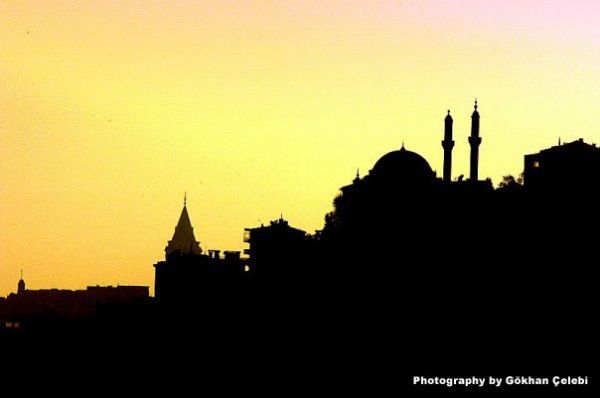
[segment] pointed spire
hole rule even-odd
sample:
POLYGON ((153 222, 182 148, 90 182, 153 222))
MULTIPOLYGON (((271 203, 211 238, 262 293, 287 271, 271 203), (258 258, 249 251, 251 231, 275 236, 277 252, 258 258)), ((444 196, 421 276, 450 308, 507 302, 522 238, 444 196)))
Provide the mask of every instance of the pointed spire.
POLYGON ((452 117, 450 113, 450 110, 448 110, 447 113, 447 115, 444 120, 445 120, 446 123, 452 122, 453 121, 452 117))
POLYGON ((482 141, 480 134, 480 116, 477 109, 478 107, 478 102, 476 97, 475 99, 474 110, 471 117, 471 134, 468 140, 471 147, 470 160, 470 181, 478 181, 478 173, 479 151, 479 147, 482 141))
POLYGON ((195 237, 193 229, 187 209, 186 205, 187 203, 187 195, 184 193, 184 205, 178 222, 175 228, 174 234, 172 238, 168 243, 165 249, 166 256, 168 257, 171 253, 178 252, 186 254, 201 254, 202 250, 198 242, 195 237))
POLYGON ((360 177, 360 172, 358 167, 356 173, 356 178, 359 179, 360 177))
POLYGON ((401 150, 405 150, 405 143, 403 139, 402 143, 401 150))
POLYGON ((23 271, 21 268, 21 278, 18 283, 17 289, 17 293, 21 295, 24 291, 25 293, 26 287, 25 282, 23 278, 23 271))
POLYGON ((187 193, 188 192, 184 191, 184 207, 186 207, 187 201, 187 193))

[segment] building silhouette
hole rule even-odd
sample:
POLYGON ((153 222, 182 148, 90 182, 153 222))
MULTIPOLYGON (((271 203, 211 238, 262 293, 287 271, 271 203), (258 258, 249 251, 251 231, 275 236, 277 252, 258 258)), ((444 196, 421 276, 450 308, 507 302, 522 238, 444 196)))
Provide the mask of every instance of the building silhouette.
POLYGON ((259 289, 271 289, 277 287, 286 289, 293 285, 301 284, 311 269, 310 264, 314 260, 316 240, 306 232, 291 225, 282 217, 270 222, 268 226, 262 225, 258 228, 245 228, 244 240, 250 247, 243 252, 249 256, 248 265, 252 271, 252 277, 259 289))
POLYGON ((232 291, 240 286, 247 277, 244 273, 249 271, 242 260, 239 251, 225 251, 222 256, 220 250, 209 250, 208 254, 204 254, 200 244, 196 239, 190 218, 188 213, 186 200, 184 197, 184 205, 172 238, 168 243, 165 249, 165 260, 154 263, 155 273, 155 297, 161 304, 187 305, 196 304, 201 301, 206 305, 208 301, 223 299, 232 291))
POLYGON ((367 175, 361 178, 357 175, 350 185, 342 187, 339 194, 334 200, 334 210, 326 216, 325 224, 322 234, 324 244, 339 245, 340 257, 346 253, 361 256, 355 248, 362 247, 361 253, 369 252, 367 262, 371 262, 378 258, 383 262, 390 262, 397 253, 382 248, 396 246, 407 252, 422 245, 424 237, 431 247, 437 244, 448 246, 462 242, 452 242, 452 230, 460 217, 462 222, 475 222, 479 217, 474 210, 493 200, 494 188, 490 179, 479 180, 478 173, 479 161, 478 150, 481 140, 479 133, 480 116, 476 104, 472 117, 471 135, 468 140, 471 147, 470 164, 470 180, 452 180, 453 121, 449 110, 444 122, 444 137, 442 144, 444 154, 443 177, 439 178, 425 159, 417 153, 407 150, 404 146, 381 157, 367 175))
POLYGON ((445 118, 443 139, 444 163, 442 179, 436 176, 426 158, 403 147, 381 157, 363 178, 358 176, 335 197, 332 211, 326 215, 324 228, 319 234, 317 251, 312 262, 314 280, 325 281, 316 292, 313 313, 318 313, 323 302, 333 302, 331 296, 344 297, 343 305, 336 307, 336 325, 328 325, 341 335, 355 326, 358 319, 371 330, 370 339, 384 352, 397 343, 403 347, 402 353, 414 367, 446 357, 455 364, 475 358, 485 365, 507 366, 513 358, 535 358, 547 364, 577 357, 571 343, 583 350, 593 341, 592 294, 595 288, 591 279, 595 261, 595 231, 600 222, 597 210, 600 176, 599 149, 580 140, 525 156, 524 186, 512 179, 512 183, 495 189, 489 179, 481 180, 479 174, 480 114, 476 103, 468 142, 470 146, 470 179, 452 179, 453 120, 449 113, 445 118), (486 347, 487 353, 479 355, 477 347, 486 347))
POLYGON ((21 271, 21 277, 18 283, 17 292, 17 294, 22 294, 24 293, 26 289, 26 285, 24 280, 23 277, 23 271, 21 271))
POLYGON ((18 283, 17 292, 9 294, 4 300, 0 301, 0 329, 22 328, 43 331, 50 325, 59 325, 64 326, 65 322, 77 322, 82 323, 94 316, 103 308, 110 307, 114 309, 118 307, 142 305, 147 304, 149 300, 149 288, 145 286, 89 286, 83 290, 49 289, 30 290, 26 288, 25 282, 21 273, 21 278, 18 283))
POLYGON ((563 143, 541 151, 535 154, 526 155, 524 159, 524 185, 530 191, 560 194, 577 192, 581 193, 600 190, 600 149, 595 145, 586 144, 582 139, 568 143, 563 143))

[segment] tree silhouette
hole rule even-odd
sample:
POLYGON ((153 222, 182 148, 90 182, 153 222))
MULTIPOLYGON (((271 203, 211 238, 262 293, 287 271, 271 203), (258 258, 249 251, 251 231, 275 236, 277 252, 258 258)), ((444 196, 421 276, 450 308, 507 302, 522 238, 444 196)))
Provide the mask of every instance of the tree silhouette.
POLYGON ((513 192, 520 191, 523 187, 523 174, 516 178, 512 175, 507 175, 503 176, 502 181, 499 183, 498 188, 499 191, 508 192, 513 192))

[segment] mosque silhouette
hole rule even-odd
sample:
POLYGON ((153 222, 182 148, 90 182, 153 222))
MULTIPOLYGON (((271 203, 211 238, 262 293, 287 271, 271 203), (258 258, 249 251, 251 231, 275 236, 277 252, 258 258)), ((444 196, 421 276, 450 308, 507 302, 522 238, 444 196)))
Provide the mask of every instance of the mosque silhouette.
MULTIPOLYGON (((279 346, 287 355, 331 353, 346 372, 366 372, 364 363, 378 363, 371 371, 383 375, 389 368, 379 366, 379 355, 404 359, 413 373, 432 365, 466 370, 473 361, 500 371, 516 363, 557 370, 557 366, 592 363, 590 345, 594 340, 594 303, 597 229, 600 222, 597 207, 600 190, 600 149, 581 140, 560 144, 525 157, 523 177, 506 177, 495 189, 490 179, 479 179, 480 116, 477 101, 471 116, 469 178, 452 178, 453 120, 449 110, 444 120, 442 177, 438 177, 425 158, 403 146, 382 156, 365 176, 358 175, 333 199, 333 210, 325 215, 324 228, 311 234, 292 226, 282 217, 267 224, 245 229, 244 241, 250 246, 242 253, 203 249, 194 232, 185 200, 174 234, 165 249, 165 259, 155 263, 155 299, 145 298, 146 305, 130 305, 115 318, 104 316, 102 327, 85 331, 119 334, 125 329, 145 335, 148 340, 170 336, 168 341, 204 338, 236 350, 250 350, 249 355, 260 355, 279 346)), ((13 333, 7 325, 26 328, 31 321, 14 312, 14 303, 28 291, 23 288, 0 302, 1 334, 13 333)))

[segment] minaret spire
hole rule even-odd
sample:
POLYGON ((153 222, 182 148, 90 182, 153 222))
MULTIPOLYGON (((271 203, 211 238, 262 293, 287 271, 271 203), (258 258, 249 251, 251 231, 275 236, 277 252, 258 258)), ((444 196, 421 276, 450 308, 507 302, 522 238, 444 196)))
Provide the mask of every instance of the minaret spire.
POLYGON ((444 139, 441 143, 444 150, 443 178, 443 182, 451 182, 452 155, 452 150, 455 143, 452 136, 453 134, 453 120, 450 114, 450 110, 448 110, 448 113, 445 119, 444 139))
POLYGON ((188 192, 184 191, 184 207, 186 207, 187 199, 187 193, 188 192))
POLYGON ((474 181, 478 181, 478 170, 479 146, 482 141, 481 137, 479 136, 480 122, 480 116, 478 110, 478 104, 477 99, 475 99, 474 110, 472 114, 471 134, 468 140, 471 147, 470 160, 470 180, 474 181))

